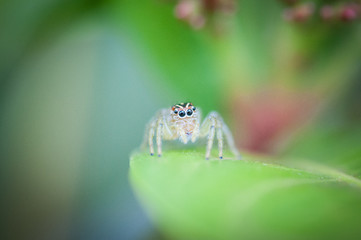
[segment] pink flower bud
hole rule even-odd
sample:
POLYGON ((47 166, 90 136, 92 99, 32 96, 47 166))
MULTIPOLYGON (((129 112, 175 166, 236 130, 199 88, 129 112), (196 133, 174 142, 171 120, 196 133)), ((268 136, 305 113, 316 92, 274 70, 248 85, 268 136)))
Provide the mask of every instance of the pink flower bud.
POLYGON ((185 1, 181 1, 176 5, 175 12, 175 16, 180 19, 184 19, 188 17, 193 13, 195 9, 194 5, 191 1, 183 0, 185 1))
POLYGON ((320 14, 322 18, 322 19, 327 20, 328 20, 332 19, 335 15, 335 11, 333 7, 328 5, 321 7, 321 9, 320 14))
POLYGON ((346 21, 351 21, 357 18, 357 14, 358 15, 355 9, 349 6, 344 7, 341 11, 341 16, 340 14, 341 20, 346 21))
POLYGON ((308 3, 295 7, 286 9, 283 14, 283 17, 288 21, 300 22, 304 22, 308 20, 313 14, 314 10, 314 5, 310 3, 308 3))

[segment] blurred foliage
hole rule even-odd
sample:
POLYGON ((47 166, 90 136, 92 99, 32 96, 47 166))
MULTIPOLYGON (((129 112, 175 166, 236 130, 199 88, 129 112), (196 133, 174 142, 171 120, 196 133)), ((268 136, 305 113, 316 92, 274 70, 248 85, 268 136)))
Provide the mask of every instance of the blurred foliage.
POLYGON ((1 76, 0 129, 1 187, 4 196, 2 200, 2 217, 4 224, 3 239, 95 239, 103 238, 112 239, 134 239, 146 234, 149 227, 149 222, 136 202, 128 185, 127 176, 129 152, 140 142, 143 131, 140 127, 158 104, 151 90, 151 71, 142 65, 141 60, 137 57, 134 45, 126 38, 118 35, 109 19, 108 2, 100 1, 39 1, 27 2, 21 1, 2 1, 1 13, 1 76), (131 109, 128 104, 131 100, 131 109))
POLYGON ((108 1, 90 0, 67 1, 57 0, 47 1, 41 0, 37 0, 25 4, 23 0, 8 1, 10 0, 5 0, 0 2, 0 28, 2 32, 2 36, 0 39, 0 51, 2 56, 0 64, 0 77, 2 85, 20 63, 23 58, 39 49, 49 38, 55 37, 64 30, 71 24, 84 15, 104 5, 108 1))
POLYGON ((137 45, 147 62, 161 73, 159 81, 170 89, 174 103, 168 103, 164 107, 174 104, 179 101, 184 101, 189 100, 201 105, 207 111, 220 105, 216 100, 220 98, 218 89, 221 84, 218 80, 218 70, 215 64, 215 57, 209 37, 205 34, 196 34, 190 31, 189 27, 180 23, 173 15, 173 5, 165 3, 161 1, 123 1, 114 10, 116 15, 119 19, 120 25, 127 27, 126 31, 137 45), (142 16, 141 18, 134 16, 142 16))
POLYGON ((290 146, 289 146, 282 156, 286 158, 296 157, 305 161, 317 162, 328 165, 346 172, 351 175, 361 178, 361 149, 359 145, 361 137, 361 126, 353 124, 344 125, 340 126, 335 124, 328 124, 323 123, 323 125, 318 126, 303 132, 299 138, 290 146))
MULTIPOLYGON (((264 88, 270 85, 293 89, 314 91, 318 94, 328 94, 338 92, 340 87, 346 86, 350 76, 358 66, 357 62, 360 58, 361 49, 358 44, 360 38, 359 25, 342 23, 330 24, 319 21, 308 22, 304 24, 295 24, 287 22, 282 19, 282 6, 276 1, 269 1, 260 3, 253 1, 240 1, 235 16, 230 16, 227 22, 220 26, 211 25, 200 31, 192 31, 188 25, 180 23, 173 15, 174 4, 161 1, 122 1, 116 11, 121 24, 129 25, 131 37, 137 42, 151 62, 165 74, 165 82, 173 88, 177 97, 194 99, 208 110, 210 105, 216 108, 221 105, 214 105, 215 100, 222 96, 232 100, 233 95, 247 95, 260 88, 264 88), (217 95, 211 91, 216 88, 217 95)), ((224 105, 228 100, 222 100, 224 105)))
POLYGON ((133 239, 142 234, 148 227, 147 221, 137 205, 128 185, 127 179, 128 157, 130 151, 140 141, 143 130, 136 127, 143 124, 142 120, 152 113, 152 98, 141 79, 145 77, 131 67, 140 64, 130 49, 130 43, 120 38, 111 30, 96 22, 99 18, 90 17, 69 27, 66 32, 31 55, 19 65, 14 73, 3 97, 0 133, 1 175, 4 192, 5 207, 2 212, 6 223, 5 239, 52 239, 56 238, 69 239, 97 239, 105 236, 109 239, 133 239), (132 101, 132 106, 136 109, 148 107, 149 111, 130 111, 126 101, 132 101), (124 119, 124 111, 128 116, 124 119), (130 135, 126 139, 123 134, 130 135))

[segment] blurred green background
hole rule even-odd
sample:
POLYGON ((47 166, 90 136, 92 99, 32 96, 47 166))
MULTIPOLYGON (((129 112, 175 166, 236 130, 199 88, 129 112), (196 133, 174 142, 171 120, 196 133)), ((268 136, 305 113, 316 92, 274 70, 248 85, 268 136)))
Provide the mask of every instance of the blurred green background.
POLYGON ((140 145, 145 125, 155 111, 181 101, 191 101, 206 113, 212 110, 220 111, 233 131, 237 144, 242 151, 273 156, 289 162, 293 159, 304 158, 343 170, 357 178, 361 178, 361 94, 361 48, 360 1, 285 1, 179 0, 110 0, 106 1, 86 0, 2 0, 0 5, 0 143, 3 232, 6 239, 147 239, 160 237, 135 199, 128 182, 129 154, 140 145))

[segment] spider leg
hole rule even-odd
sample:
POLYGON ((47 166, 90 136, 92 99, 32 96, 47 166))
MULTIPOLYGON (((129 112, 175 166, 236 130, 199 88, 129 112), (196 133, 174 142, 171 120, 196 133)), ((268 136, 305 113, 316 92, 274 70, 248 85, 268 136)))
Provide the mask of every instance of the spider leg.
POLYGON ((218 142, 219 156, 220 159, 223 159, 223 137, 222 130, 221 128, 217 128, 217 138, 218 142))
POLYGON ((208 161, 210 154, 212 147, 214 139, 214 132, 215 134, 214 126, 210 126, 212 127, 209 129, 208 139, 207 143, 206 154, 205 156, 208 161))
POLYGON ((152 155, 153 157, 154 153, 153 140, 155 132, 155 125, 156 121, 153 120, 149 123, 148 128, 148 146, 149 144, 150 155, 152 155))
POLYGON ((162 143, 163 127, 163 121, 161 120, 158 121, 156 136, 156 139, 157 147, 158 156, 159 158, 162 154, 162 143))
POLYGON ((143 141, 142 146, 146 146, 148 142, 148 144, 151 157, 152 156, 154 155, 154 145, 153 138, 156 137, 156 141, 158 156, 160 157, 162 154, 162 139, 172 140, 174 134, 171 129, 169 125, 167 117, 168 111, 168 109, 161 109, 149 122, 147 125, 143 141))
POLYGON ((241 159, 242 157, 236 147, 234 142, 233 137, 231 132, 226 124, 223 124, 223 125, 222 129, 225 136, 230 149, 234 155, 235 155, 236 159, 241 159))
POLYGON ((235 146, 232 135, 226 124, 223 121, 223 120, 220 115, 216 112, 211 112, 206 118, 202 124, 201 127, 201 136, 205 136, 208 135, 208 139, 206 153, 206 159, 208 159, 210 155, 211 149, 212 148, 215 131, 216 128, 216 132, 218 144, 219 156, 220 159, 223 159, 223 135, 225 135, 228 144, 232 152, 236 157, 237 159, 240 156, 235 146))
POLYGON ((205 136, 208 135, 207 145, 206 149, 206 153, 205 158, 208 160, 210 156, 210 154, 212 147, 214 139, 216 123, 216 119, 213 115, 209 114, 204 121, 201 126, 200 130, 200 134, 201 136, 205 136))

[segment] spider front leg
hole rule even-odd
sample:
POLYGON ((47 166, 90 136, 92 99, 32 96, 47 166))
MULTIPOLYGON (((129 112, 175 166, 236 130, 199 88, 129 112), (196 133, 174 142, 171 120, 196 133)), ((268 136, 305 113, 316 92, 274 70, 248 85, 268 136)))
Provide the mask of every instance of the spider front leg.
POLYGON ((223 122, 219 115, 215 112, 211 112, 206 118, 202 124, 200 128, 200 136, 203 137, 208 136, 205 158, 209 159, 216 131, 217 131, 217 136, 219 151, 219 158, 222 159, 223 157, 223 138, 221 129, 222 127, 222 122, 223 122))
POLYGON ((166 116, 164 111, 161 111, 156 117, 152 119, 148 125, 148 127, 146 133, 148 133, 148 142, 150 153, 150 155, 154 156, 154 151, 153 140, 155 134, 156 136, 156 140, 158 156, 160 157, 162 154, 162 140, 164 136, 168 137, 172 135, 172 134, 168 125, 167 122, 166 116))
POLYGON ((152 157, 154 154, 154 149, 153 140, 155 134, 156 136, 156 140, 158 156, 161 156, 162 152, 162 147, 161 149, 162 143, 163 127, 163 123, 162 118, 163 117, 159 116, 155 118, 153 118, 149 123, 146 132, 148 136, 148 142, 150 154, 152 157))
POLYGON ((147 126, 146 132, 145 134, 145 140, 149 141, 148 142, 150 154, 152 157, 154 154, 153 140, 155 132, 156 120, 154 119, 152 119, 147 126), (146 138, 147 135, 148 138, 146 138))
POLYGON ((239 155, 239 154, 234 144, 232 135, 231 134, 228 128, 221 117, 217 112, 211 112, 206 118, 202 124, 200 129, 201 137, 208 136, 207 146, 206 151, 206 156, 205 154, 206 159, 209 159, 214 139, 215 133, 217 138, 218 143, 219 157, 221 159, 223 159, 223 135, 225 135, 229 146, 231 150, 238 159, 239 155))

